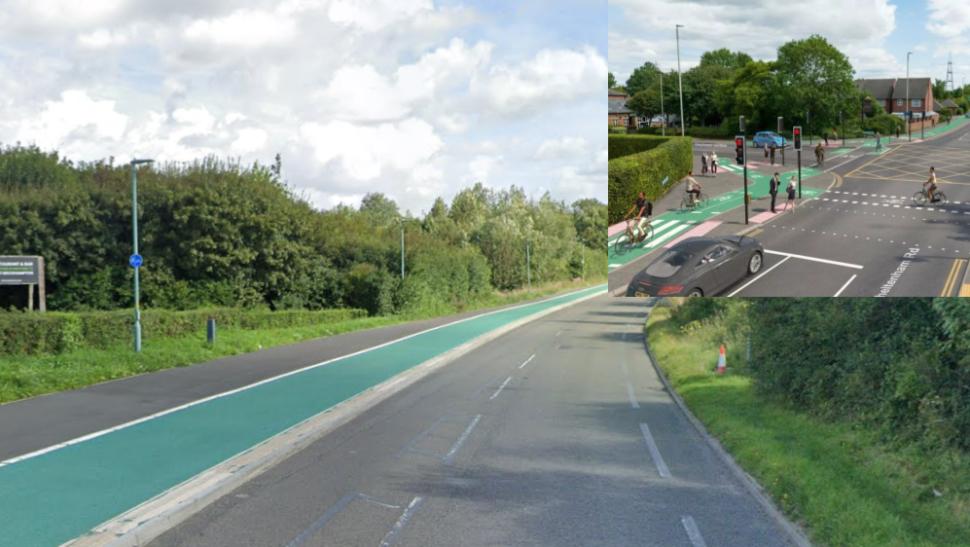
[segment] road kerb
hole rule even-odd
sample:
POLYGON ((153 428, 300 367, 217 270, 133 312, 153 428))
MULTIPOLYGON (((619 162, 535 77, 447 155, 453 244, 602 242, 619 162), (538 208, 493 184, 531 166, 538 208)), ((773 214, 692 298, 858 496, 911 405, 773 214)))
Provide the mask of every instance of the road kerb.
POLYGON ((515 329, 545 316, 604 294, 596 292, 516 320, 493 330, 411 368, 287 429, 201 473, 116 517, 96 527, 90 532, 63 545, 72 547, 138 547, 143 546, 202 510, 234 489, 315 442, 375 405, 405 389, 441 367, 515 329))
MULTIPOLYGON (((794 544, 800 547, 812 547, 811 543, 800 526, 792 522, 777 508, 772 500, 765 494, 764 490, 757 481, 740 467, 733 458, 723 447, 718 440, 709 434, 704 426, 692 413, 679 395, 673 388, 651 351, 644 331, 643 342, 647 357, 663 385, 665 390, 704 441, 708 444, 717 457, 722 460, 731 472, 767 513, 786 533, 794 544)), ((648 315, 657 304, 654 299, 649 308, 648 315)))

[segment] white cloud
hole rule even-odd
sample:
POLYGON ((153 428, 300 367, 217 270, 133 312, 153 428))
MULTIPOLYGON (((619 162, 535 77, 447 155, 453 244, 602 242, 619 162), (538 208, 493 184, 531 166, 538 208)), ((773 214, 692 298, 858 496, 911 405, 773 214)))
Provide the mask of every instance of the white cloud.
POLYGON ((116 141, 121 138, 128 123, 128 117, 115 110, 115 100, 98 100, 90 97, 87 91, 74 89, 62 92, 59 100, 47 102, 37 118, 27 120, 21 125, 18 140, 35 143, 42 148, 57 148, 77 138, 95 138, 116 141))
POLYGON ((330 5, 329 12, 330 19, 335 23, 357 27, 365 31, 374 32, 393 24, 431 11, 434 7, 432 0, 333 0, 330 5))
POLYGON ((242 155, 246 155, 260 150, 264 148, 268 140, 268 135, 265 130, 258 128, 242 128, 239 132, 237 137, 230 146, 231 151, 235 154, 242 155))
POLYGON ((550 139, 543 141, 537 149, 535 155, 535 159, 551 159, 574 158, 587 150, 588 146, 586 139, 579 137, 561 137, 563 138, 550 139))
POLYGON ((295 36, 296 24, 289 16, 270 11, 241 9, 226 16, 212 19, 200 19, 191 23, 184 31, 185 38, 191 41, 212 43, 223 46, 254 48, 285 43, 289 41, 295 36))
POLYGON ((128 42, 128 37, 126 33, 120 32, 114 32, 104 29, 99 29, 92 32, 78 35, 78 43, 83 47, 93 49, 101 49, 123 45, 128 42))
POLYGON ((970 30, 970 4, 963 0, 928 0, 929 20, 926 25, 927 30, 945 38, 955 38, 970 30))
POLYGON ((496 165, 500 164, 503 160, 502 156, 496 156, 478 155, 472 159, 468 166, 468 174, 465 178, 466 183, 476 183, 480 182, 488 186, 491 181, 490 175, 496 165))
POLYGON ((499 112, 509 115, 522 113, 562 101, 568 101, 602 92, 605 85, 607 74, 606 61, 594 49, 587 47, 578 51, 557 49, 539 51, 534 58, 517 65, 497 65, 492 67, 485 78, 473 80, 473 90, 482 96, 490 106, 499 112))

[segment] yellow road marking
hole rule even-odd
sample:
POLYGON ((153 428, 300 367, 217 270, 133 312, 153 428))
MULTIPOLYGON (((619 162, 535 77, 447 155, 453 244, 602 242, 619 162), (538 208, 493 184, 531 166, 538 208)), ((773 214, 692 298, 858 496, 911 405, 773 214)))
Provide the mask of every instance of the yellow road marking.
POLYGON ((963 297, 970 297, 970 265, 969 263, 965 269, 962 284, 959 291, 958 296, 963 297))
POLYGON ((753 237, 763 232, 765 230, 762 228, 758 228, 746 234, 750 237, 753 237))
POLYGON ((955 259, 952 265, 942 290, 940 296, 951 296, 951 294, 954 290, 956 286, 958 278, 958 274, 966 260, 964 259, 955 259))
POLYGON ((855 172, 860 170, 866 167, 877 160, 885 158, 896 152, 901 148, 898 147, 890 151, 877 156, 871 160, 858 167, 854 170, 846 175, 844 176, 848 177, 852 176, 855 172))

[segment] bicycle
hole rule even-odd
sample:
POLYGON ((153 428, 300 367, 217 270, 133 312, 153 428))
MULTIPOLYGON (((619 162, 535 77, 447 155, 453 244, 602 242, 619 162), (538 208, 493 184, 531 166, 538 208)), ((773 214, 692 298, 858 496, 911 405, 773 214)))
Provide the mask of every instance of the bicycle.
POLYGON ((692 210, 698 207, 702 207, 706 206, 709 199, 708 195, 702 191, 700 195, 692 200, 690 192, 685 194, 681 201, 680 208, 682 210, 692 210))
POLYGON ((947 197, 941 190, 937 189, 935 193, 938 198, 938 201, 931 202, 927 194, 926 190, 920 190, 914 194, 912 200, 915 206, 920 206, 936 204, 944 205, 947 204, 947 197))
POLYGON ((634 230, 634 219, 630 218, 626 219, 627 226, 623 234, 614 241, 614 251, 617 253, 625 252, 637 245, 652 238, 653 236, 653 228, 650 222, 650 218, 647 216, 647 221, 642 228, 638 228, 639 234, 636 234, 634 230))

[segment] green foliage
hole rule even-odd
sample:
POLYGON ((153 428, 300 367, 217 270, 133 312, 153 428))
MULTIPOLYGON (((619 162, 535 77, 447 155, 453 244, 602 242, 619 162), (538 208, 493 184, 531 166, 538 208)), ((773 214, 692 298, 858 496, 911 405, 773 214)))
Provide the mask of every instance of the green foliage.
POLYGON ((608 72, 608 89, 613 89, 616 85, 616 80, 612 72, 608 72))
POLYGON ((648 135, 610 135, 608 138, 608 156, 610 160, 619 158, 653 149, 669 141, 673 137, 660 137, 648 135))
MULTIPOLYGON (((314 310, 338 307, 359 307, 375 314, 396 312, 420 306, 400 294, 400 232, 404 229, 408 276, 420 276, 407 287, 427 287, 436 301, 452 304, 474 298, 483 290, 519 288, 526 283, 524 248, 528 240, 534 248, 533 273, 545 282, 572 278, 569 261, 585 248, 603 248, 596 233, 606 215, 606 205, 590 199, 576 210, 550 200, 530 201, 520 189, 496 192, 479 185, 459 191, 450 206, 440 198, 422 219, 400 214, 397 204, 382 194, 367 194, 358 209, 342 206, 318 212, 280 180, 281 158, 268 168, 207 159, 188 164, 144 167, 138 172, 140 253, 146 258, 141 273, 143 307, 185 310, 208 306, 314 310), (462 268, 475 280, 467 285, 442 281, 446 275, 410 262, 433 254, 442 263, 462 268), (504 232, 495 226, 502 221, 511 223, 504 232)), ((34 148, 13 147, 0 150, 0 248, 5 253, 45 256, 49 309, 63 311, 109 310, 132 305, 132 273, 126 262, 131 250, 130 167, 109 162, 74 165, 34 148)), ((25 305, 22 287, 0 289, 0 308, 25 305)))
MULTIPOLYGON (((693 140, 689 137, 683 138, 675 137, 650 150, 609 160, 608 169, 608 199, 609 213, 608 218, 610 223, 619 222, 633 204, 639 191, 643 191, 648 198, 654 200, 663 195, 679 180, 684 177, 691 168, 693 160, 693 140), (665 177, 668 179, 666 186, 661 184, 665 177)), ((618 137, 610 136, 611 141, 618 137)))
MULTIPOLYGON (((53 312, 42 314, 15 312, 0 312, 0 355, 59 354, 83 348, 105 348, 131 340, 132 312, 128 310, 73 313, 53 312)), ((142 313, 143 332, 146 340, 179 336, 203 331, 207 318, 215 318, 218 328, 260 329, 323 324, 363 317, 366 311, 353 309, 336 309, 317 311, 298 310, 274 312, 267 310, 243 310, 235 308, 210 308, 188 311, 146 310, 142 313)))
POLYGON ((651 62, 647 62, 635 69, 625 83, 625 88, 627 92, 631 97, 644 90, 653 86, 655 81, 659 79, 661 72, 657 66, 651 62))

